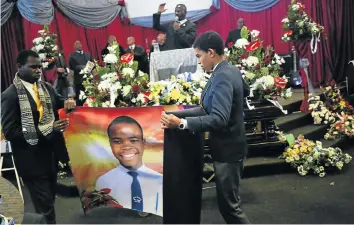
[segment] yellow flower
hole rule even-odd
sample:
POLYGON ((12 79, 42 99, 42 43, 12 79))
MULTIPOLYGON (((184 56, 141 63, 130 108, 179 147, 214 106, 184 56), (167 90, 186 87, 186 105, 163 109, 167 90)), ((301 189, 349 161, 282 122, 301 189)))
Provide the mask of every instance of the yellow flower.
POLYGON ((176 80, 176 77, 173 75, 172 74, 170 79, 173 80, 171 81, 176 80))
POLYGON ((200 99, 196 96, 193 96, 192 99, 194 101, 198 101, 200 99))
POLYGON ((179 100, 180 104, 181 103, 186 100, 186 96, 182 95, 180 95, 179 100))
POLYGON ((179 99, 181 94, 179 90, 177 89, 173 89, 171 92, 171 98, 174 100, 178 100, 179 99))
POLYGON ((191 84, 188 82, 184 82, 183 85, 185 88, 190 88, 191 84))

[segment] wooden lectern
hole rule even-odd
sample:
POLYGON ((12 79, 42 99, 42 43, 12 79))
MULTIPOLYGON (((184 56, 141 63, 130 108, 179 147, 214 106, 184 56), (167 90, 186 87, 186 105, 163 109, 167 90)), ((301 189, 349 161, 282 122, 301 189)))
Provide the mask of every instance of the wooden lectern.
MULTIPOLYGON (((202 181, 203 159, 205 133, 193 133, 187 130, 170 129, 166 129, 164 135, 163 185, 163 220, 164 224, 200 224, 202 193, 202 181)), ((183 118, 197 115, 187 115, 190 113, 182 111, 170 112, 180 118, 183 118)))

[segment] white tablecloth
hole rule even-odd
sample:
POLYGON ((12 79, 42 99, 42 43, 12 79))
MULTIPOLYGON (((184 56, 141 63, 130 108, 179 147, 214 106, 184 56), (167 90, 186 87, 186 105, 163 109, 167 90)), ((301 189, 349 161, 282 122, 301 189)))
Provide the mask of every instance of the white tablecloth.
POLYGON ((192 48, 186 49, 179 49, 167 51, 157 52, 152 52, 150 56, 150 81, 154 82, 156 81, 168 79, 173 75, 177 75, 185 72, 189 72, 193 73, 196 72, 198 63, 196 57, 192 48))

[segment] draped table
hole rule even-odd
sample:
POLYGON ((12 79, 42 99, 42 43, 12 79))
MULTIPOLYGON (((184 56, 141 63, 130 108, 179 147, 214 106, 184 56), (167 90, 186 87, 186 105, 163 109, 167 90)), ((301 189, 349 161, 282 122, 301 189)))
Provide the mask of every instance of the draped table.
POLYGON ((167 51, 157 52, 152 52, 150 56, 150 81, 155 82, 161 80, 169 79, 173 75, 177 75, 185 72, 189 72, 193 73, 196 72, 198 63, 196 57, 192 48, 188 48, 186 49, 179 49, 167 51))

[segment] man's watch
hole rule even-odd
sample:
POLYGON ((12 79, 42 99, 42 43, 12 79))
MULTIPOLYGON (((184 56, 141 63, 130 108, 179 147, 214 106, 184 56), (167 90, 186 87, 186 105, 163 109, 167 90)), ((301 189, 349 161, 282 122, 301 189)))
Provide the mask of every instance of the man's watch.
POLYGON ((181 121, 178 127, 178 128, 182 130, 187 129, 187 120, 183 119, 181 119, 181 121))

